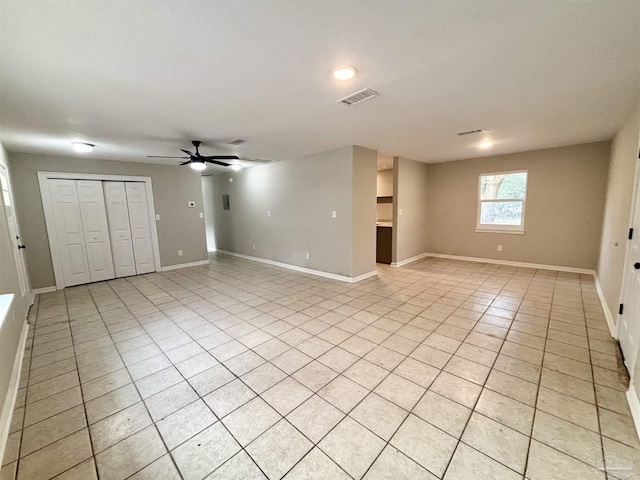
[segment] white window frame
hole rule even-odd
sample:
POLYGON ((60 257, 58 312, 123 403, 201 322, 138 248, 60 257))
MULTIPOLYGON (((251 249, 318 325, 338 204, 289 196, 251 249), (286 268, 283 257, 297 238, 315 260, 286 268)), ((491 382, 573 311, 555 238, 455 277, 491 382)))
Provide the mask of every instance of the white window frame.
POLYGON ((494 233, 521 234, 525 234, 525 224, 526 202, 528 190, 528 170, 515 170, 511 171, 507 171, 484 173, 479 174, 478 178, 477 209, 476 226, 475 231, 479 233, 494 233), (489 199, 483 200, 481 187, 482 185, 482 177, 487 176, 515 174, 520 173, 527 173, 527 182, 525 188, 525 195, 523 199, 489 199), (515 201, 522 201, 522 208, 521 225, 516 225, 481 224, 481 207, 483 202, 512 202, 515 201))

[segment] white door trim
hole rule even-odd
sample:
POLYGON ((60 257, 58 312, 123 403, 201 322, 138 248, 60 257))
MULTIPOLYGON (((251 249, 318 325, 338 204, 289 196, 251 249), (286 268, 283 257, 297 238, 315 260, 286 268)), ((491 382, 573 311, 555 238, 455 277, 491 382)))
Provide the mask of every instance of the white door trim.
POLYGON ((155 267, 156 272, 162 271, 160 260, 159 246, 154 202, 151 177, 77 173, 47 172, 37 172, 45 218, 46 228, 49 241, 56 286, 57 290, 65 287, 53 219, 53 211, 50 194, 48 180, 53 179, 86 180, 144 182, 146 185, 146 190, 148 210, 155 267))

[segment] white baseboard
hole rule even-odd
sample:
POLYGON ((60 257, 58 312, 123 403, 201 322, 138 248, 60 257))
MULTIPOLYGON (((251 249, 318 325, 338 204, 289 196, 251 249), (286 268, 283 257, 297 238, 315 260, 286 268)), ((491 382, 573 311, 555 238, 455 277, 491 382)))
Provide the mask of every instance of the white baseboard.
POLYGON ((45 287, 32 290, 32 294, 34 295, 52 292, 58 291, 56 286, 51 286, 49 287, 45 287))
POLYGON ((205 260, 193 262, 182 264, 171 265, 162 267, 161 270, 163 272, 179 269, 184 268, 200 266, 209 264, 209 259, 205 260))
POLYGON ((399 262, 392 262, 391 265, 393 267, 401 267, 408 264, 416 261, 431 255, 432 254, 424 253, 419 255, 403 260, 399 262))
POLYGON ((28 324, 25 318, 20 338, 14 362, 8 390, 4 399, 4 403, 0 415, 0 458, 3 458, 9 433, 13 413, 15 406, 21 375, 21 371, 28 332, 28 324))
POLYGON ((597 274, 594 274, 595 285, 604 313, 611 335, 614 339, 618 340, 618 332, 617 325, 611 310, 608 305, 599 278, 597 274))
POLYGON ((637 395, 633 384, 630 384, 629 390, 626 393, 627 400, 629 405, 632 416, 636 430, 636 432, 640 439, 640 400, 637 395))
POLYGON ((376 275, 378 271, 374 271, 355 277, 350 277, 307 268, 281 262, 247 255, 229 251, 218 249, 216 253, 220 253, 245 259, 280 267, 289 269, 300 272, 349 283, 354 283, 370 277, 376 275))
POLYGON ((519 262, 503 260, 472 257, 432 253, 428 253, 423 256, 426 257, 432 257, 450 259, 464 261, 512 266, 524 268, 529 268, 547 270, 552 270, 573 273, 595 275, 595 270, 571 267, 519 262))

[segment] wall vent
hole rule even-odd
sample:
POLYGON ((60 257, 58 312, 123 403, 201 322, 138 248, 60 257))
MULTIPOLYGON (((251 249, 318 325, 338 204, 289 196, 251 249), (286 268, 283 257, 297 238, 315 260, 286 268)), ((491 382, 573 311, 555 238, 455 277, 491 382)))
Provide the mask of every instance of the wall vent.
POLYGON ((477 129, 473 130, 466 131, 460 132, 458 132, 457 135, 460 136, 475 134, 485 132, 485 130, 483 129, 477 129))
POLYGON ((348 96, 337 101, 351 107, 356 104, 357 104, 380 95, 379 93, 369 88, 365 88, 348 96))
POLYGON ((239 145, 245 143, 245 140, 237 138, 236 139, 229 141, 228 144, 233 145, 239 145))

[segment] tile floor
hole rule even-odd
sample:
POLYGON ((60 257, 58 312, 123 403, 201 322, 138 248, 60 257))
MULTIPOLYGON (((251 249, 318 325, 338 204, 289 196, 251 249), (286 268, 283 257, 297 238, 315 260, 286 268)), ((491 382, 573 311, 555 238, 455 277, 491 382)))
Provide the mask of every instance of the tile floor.
POLYGON ((628 380, 615 342, 610 338, 591 276, 429 258, 404 268, 379 267, 379 277, 349 285, 223 255, 211 257, 211 265, 87 285, 40 296, 30 315, 32 321, 19 393, 0 479, 257 479, 523 479, 628 479, 628 467, 640 470, 640 446, 624 396, 628 380))

